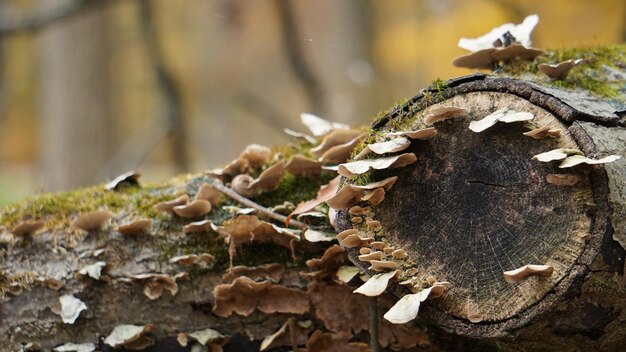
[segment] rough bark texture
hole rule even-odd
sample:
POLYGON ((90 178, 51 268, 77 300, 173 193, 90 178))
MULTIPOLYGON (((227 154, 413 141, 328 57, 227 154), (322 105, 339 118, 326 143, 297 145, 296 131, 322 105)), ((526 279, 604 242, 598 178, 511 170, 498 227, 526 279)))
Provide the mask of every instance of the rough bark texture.
MULTIPOLYGON (((31 341, 48 350, 65 342, 92 342, 105 352, 113 349, 101 342, 118 324, 154 324, 152 351, 190 351, 175 341, 177 334, 211 328, 233 337, 225 351, 258 350, 261 339, 274 333, 286 322, 307 334, 288 333, 274 350, 316 337, 308 346, 343 346, 339 350, 362 351, 371 325, 378 325, 378 341, 384 350, 413 351, 553 350, 557 351, 618 350, 626 339, 626 298, 624 284, 625 203, 626 143, 622 85, 609 99, 588 91, 565 88, 531 75, 522 79, 478 74, 437 83, 375 121, 370 142, 383 131, 423 128, 422 117, 436 106, 459 106, 471 111, 464 117, 434 124, 439 134, 432 140, 413 142, 409 150, 417 155, 417 162, 404 168, 370 173, 370 181, 396 174, 399 178, 382 203, 374 208, 374 217, 382 222, 382 235, 396 247, 406 249, 410 257, 403 269, 414 268, 420 281, 431 275, 453 284, 441 299, 424 302, 417 321, 394 326, 381 317, 407 290, 394 284, 378 300, 378 324, 368 316, 368 297, 351 293, 360 280, 356 276, 348 285, 337 281, 335 274, 340 266, 348 264, 345 253, 331 242, 292 241, 264 225, 263 230, 246 230, 230 206, 242 206, 225 199, 206 216, 190 219, 155 212, 152 205, 186 194, 193 199, 203 183, 212 181, 204 175, 179 177, 164 185, 125 188, 115 191, 98 186, 69 193, 40 196, 3 209, 0 217, 0 351, 18 351, 31 341), (576 186, 558 187, 545 181, 548 173, 564 173, 555 164, 532 161, 533 155, 556 148, 576 148, 592 158, 616 153, 623 158, 605 166, 579 166, 570 171, 583 178, 576 186), (535 140, 521 134, 529 128, 523 123, 499 124, 477 135, 467 128, 468 123, 502 107, 534 113, 533 124, 563 129, 558 139, 535 140), (516 285, 504 282, 502 272, 527 264, 551 264, 556 270, 549 278, 533 277, 516 285), (108 225, 88 233, 69 226, 80 214, 105 209, 114 213, 108 225), (65 293, 81 299, 87 307, 74 323, 63 323, 55 307, 65 293), (211 268, 182 267, 169 261, 177 255, 209 253, 216 259, 211 268), (244 274, 258 281, 235 279, 229 265, 259 266, 266 264, 281 265, 283 274, 263 274, 263 267, 244 274), (122 235, 115 227, 140 218, 151 219, 152 227, 146 234, 122 235), (183 225, 206 218, 216 225, 231 226, 230 235, 219 228, 184 234, 183 225), (45 226, 34 236, 13 236, 15 226, 26 220, 42 220, 45 226), (138 279, 135 275, 144 273, 177 275, 177 291, 155 279, 138 279), (78 272, 97 261, 107 263, 99 280, 78 272), (467 313, 479 314, 483 321, 470 323, 467 313), (234 292, 217 300, 216 292, 234 292), (233 239, 239 228, 244 242, 233 239), (152 299, 160 287, 165 290, 159 298, 152 299)), ((314 198, 318 189, 334 176, 326 171, 315 177, 286 175, 277 189, 252 197, 262 206, 284 208, 285 200, 295 203, 314 198)), ((309 151, 310 143, 276 148, 270 161, 309 151)), ((337 230, 353 226, 347 211, 339 212, 337 230)), ((354 264, 369 272, 353 248, 346 252, 354 264)), ((250 171, 258 176, 261 167, 250 171)))

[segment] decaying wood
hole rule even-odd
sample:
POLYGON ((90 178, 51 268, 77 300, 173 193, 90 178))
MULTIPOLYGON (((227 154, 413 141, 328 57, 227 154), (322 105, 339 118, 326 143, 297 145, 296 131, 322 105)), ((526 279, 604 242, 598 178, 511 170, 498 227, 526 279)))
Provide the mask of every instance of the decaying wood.
MULTIPOLYGON (((366 161, 367 171, 345 166, 321 168, 323 162, 308 161, 306 173, 288 167, 277 189, 249 193, 250 200, 227 186, 236 175, 247 174, 251 179, 293 157, 310 159, 311 143, 305 142, 265 151, 261 160, 251 161, 245 152, 225 168, 202 175, 185 175, 164 184, 107 189, 104 185, 59 195, 42 195, 3 209, 0 217, 0 351, 50 349, 65 343, 89 343, 104 351, 112 351, 111 340, 127 348, 151 346, 152 350, 188 351, 202 342, 206 350, 281 350, 281 346, 310 351, 364 351, 377 349, 399 351, 480 350, 484 347, 518 350, 615 350, 622 347, 626 332, 623 327, 626 310, 624 263, 626 239, 626 131, 622 96, 608 99, 587 91, 566 89, 532 77, 515 78, 477 74, 435 84, 378 119, 353 154, 366 161), (610 164, 560 168, 562 160, 542 162, 532 156, 556 149, 597 159, 610 155, 622 156, 610 164), (165 201, 204 202, 203 212, 192 218, 179 217, 165 201), (113 217, 86 230, 69 226, 83 214, 108 211, 113 217), (401 147, 361 153, 369 144, 382 143, 406 135, 401 147), (478 121, 502 109, 508 109, 490 127, 469 129, 470 122, 478 121), (142 232, 120 233, 117 229, 138 219, 150 226, 142 232), (559 132, 538 140, 523 134, 537 128, 559 132), (141 332, 126 342, 111 332, 125 329, 141 332), (347 175, 335 196, 327 192, 336 189, 336 169, 347 175), (454 107, 455 115, 435 118, 435 109, 454 107), (519 121, 506 120, 509 112, 523 112, 519 121), (400 166, 384 161, 406 154, 400 166), (283 221, 290 218, 297 229, 289 229, 283 221), (304 226, 314 229, 315 235, 303 234, 304 226), (214 191, 224 191, 228 197, 216 197, 214 191), (410 320, 419 312, 418 324, 410 320)), ((316 119, 325 132, 359 136, 362 132, 316 119)))

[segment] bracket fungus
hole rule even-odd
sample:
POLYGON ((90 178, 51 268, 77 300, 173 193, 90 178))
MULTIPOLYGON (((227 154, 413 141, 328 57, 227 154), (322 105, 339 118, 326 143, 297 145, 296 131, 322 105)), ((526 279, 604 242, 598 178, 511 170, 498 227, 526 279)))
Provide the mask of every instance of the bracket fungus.
POLYGON ((114 214, 107 210, 99 210, 79 215, 72 223, 71 226, 74 228, 82 229, 82 230, 90 232, 91 231, 95 231, 101 228, 114 214))
POLYGON ((45 222, 41 220, 36 220, 34 221, 24 221, 19 224, 12 229, 11 228, 11 232, 14 236, 19 237, 26 237, 34 235, 35 233, 43 228, 45 224, 45 222))
POLYGON ((276 189, 281 181, 284 175, 285 171, 284 163, 280 161, 269 167, 260 174, 258 178, 250 182, 249 188, 253 195, 261 191, 268 191, 276 189))
POLYGON ((128 223, 121 225, 116 228, 117 231, 124 235, 136 235, 144 233, 148 231, 152 224, 152 220, 148 219, 139 219, 128 223))
POLYGON ((581 180, 581 176, 576 174, 550 174, 546 175, 546 182, 559 186, 573 186, 577 184, 581 180))
POLYGON ((334 130, 341 129, 347 129, 350 127, 342 123, 332 122, 324 119, 312 114, 306 113, 302 113, 300 116, 302 122, 310 131, 314 136, 318 137, 326 135, 334 130))
POLYGON ((360 143, 364 136, 362 133, 353 139, 345 143, 333 146, 327 150, 319 157, 319 161, 324 164, 333 163, 342 163, 346 161, 350 156, 355 147, 360 143))
POLYGON ((139 179, 141 175, 140 173, 133 171, 129 171, 118 176, 111 181, 106 184, 105 187, 106 190, 118 190, 123 187, 132 186, 139 186, 139 179))
POLYGON ((203 183, 195 195, 194 200, 206 200, 210 202, 212 207, 215 207, 220 205, 222 197, 222 193, 213 186, 207 183, 203 183))
POLYGON ((428 299, 433 299, 441 297, 448 283, 444 282, 436 282, 431 286, 424 289, 417 293, 404 295, 400 300, 399 299, 393 307, 384 314, 385 319, 394 324, 404 324, 416 318, 419 311, 420 304, 428 299))
POLYGON ((230 284, 221 284, 214 287, 213 294, 215 299, 213 309, 213 313, 220 317, 227 317, 235 313, 239 315, 247 316, 257 309, 264 313, 283 313, 302 314, 309 311, 309 300, 306 292, 295 289, 273 284, 269 281, 257 282, 247 277, 243 276, 237 278, 230 284))
POLYGON ((571 69, 575 66, 583 62, 583 59, 571 59, 555 64, 548 64, 542 63, 536 67, 550 78, 554 80, 564 80, 567 76, 571 69))
POLYGON ((52 351, 57 352, 92 352, 96 350, 96 348, 95 344, 89 342, 87 343, 66 343, 62 345, 57 346, 52 349, 52 351))
POLYGON ((372 297, 381 295, 386 289, 389 283, 389 281, 397 275, 398 271, 394 270, 386 273, 377 274, 373 276, 353 292, 363 294, 363 295, 372 297))
POLYGON ((153 208, 158 211, 172 214, 174 213, 173 208, 176 206, 184 205, 188 203, 190 199, 188 195, 187 194, 183 194, 175 199, 168 201, 161 202, 154 205, 153 208))
MULTIPOLYGON (((376 154, 381 155, 389 153, 393 153, 405 150, 409 147, 411 143, 407 138, 403 137, 398 137, 387 141, 376 143, 369 144, 357 155, 352 159, 357 160, 361 159, 366 156, 372 152, 376 154)), ((341 161, 345 163, 345 160, 341 161)))
POLYGON ((178 293, 178 285, 175 280, 180 276, 175 276, 173 277, 166 274, 152 273, 144 273, 142 274, 135 274, 127 275, 127 277, 133 280, 143 282, 144 286, 143 292, 145 296, 152 300, 160 298, 164 290, 168 290, 173 297, 178 293))
POLYGON ((270 263, 255 267, 241 266, 241 265, 230 268, 221 278, 226 282, 231 282, 238 277, 247 277, 255 281, 264 280, 269 280, 275 283, 279 282, 282 278, 285 271, 285 266, 277 263, 270 263))
POLYGON ((248 198, 252 197, 257 193, 249 186, 254 182, 254 178, 247 174, 239 174, 233 178, 231 184, 231 188, 235 191, 243 196, 248 198))
POLYGON ((260 167, 264 165, 268 160, 271 154, 271 150, 267 147, 261 145, 255 144, 247 145, 244 150, 240 153, 239 159, 247 160, 249 166, 254 167, 260 167))
POLYGON ((192 233, 200 233, 207 232, 210 228, 211 230, 211 225, 213 224, 211 220, 202 220, 200 221, 192 222, 184 226, 183 227, 183 233, 187 234, 192 233))
POLYGON ((322 170, 322 162, 312 159, 306 157, 302 155, 295 155, 286 163, 285 167, 286 171, 296 176, 311 177, 316 177, 320 175, 322 170))
POLYGON ((362 136, 362 132, 357 130, 347 129, 338 129, 332 131, 323 138, 320 144, 310 150, 311 155, 318 158, 322 156, 333 147, 344 145, 348 143, 352 143, 356 139, 360 138, 362 136))
POLYGON ((434 127, 429 127, 427 128, 420 129, 413 131, 403 131, 391 132, 387 134, 387 137, 405 137, 414 140, 421 140, 428 139, 432 138, 436 136, 438 132, 434 127))
POLYGON ((478 133, 483 131, 493 126, 498 122, 510 123, 514 122, 529 121, 533 119, 534 115, 528 112, 521 112, 515 111, 507 108, 503 108, 496 111, 480 120, 470 122, 469 129, 473 131, 478 133))
POLYGON ((610 163, 620 159, 620 156, 616 155, 610 155, 606 157, 599 159, 591 159, 582 155, 572 155, 565 158, 559 166, 559 168, 568 168, 576 166, 584 163, 585 164, 592 165, 610 163))
POLYGON ((211 268, 215 261, 215 257, 207 253, 202 253, 200 254, 191 254, 178 256, 170 258, 168 262, 172 264, 180 265, 184 267, 188 266, 197 265, 203 268, 211 268))
POLYGON ((423 120, 426 125, 431 125, 438 122, 463 116, 469 112, 465 109, 453 106, 448 107, 438 107, 430 109, 428 113, 423 120))
POLYGON ((525 280, 528 276, 550 277, 554 271, 554 267, 547 265, 534 265, 526 265, 522 267, 509 271, 505 271, 503 274, 505 281, 512 283, 516 283, 525 280))
POLYGON ((139 349, 145 348, 153 344, 153 340, 146 335, 154 330, 154 325, 150 324, 142 326, 127 324, 122 324, 116 326, 110 334, 104 339, 104 343, 114 348, 139 349))
POLYGON ((94 263, 95 264, 88 265, 79 270, 79 274, 83 275, 84 276, 88 276, 96 280, 99 280, 101 275, 102 269, 106 267, 106 262, 101 261, 94 263))
POLYGON ((528 136, 532 138, 540 140, 548 137, 552 138, 556 138, 560 136, 561 132, 561 129, 554 129, 547 125, 545 125, 538 128, 536 128, 528 132, 523 133, 523 135, 528 136))
POLYGON ((82 311, 88 309, 84 302, 70 294, 66 294, 59 298, 59 305, 60 305, 58 313, 61 316, 62 320, 65 324, 73 324, 79 316, 82 311))
POLYGON ((536 160, 542 162, 548 162, 553 161, 562 160, 566 158, 571 155, 582 155, 581 151, 573 149, 568 149, 561 148, 557 149, 554 149, 547 152, 541 153, 536 155, 532 157, 532 160, 536 160))
POLYGON ((399 155, 376 159, 369 159, 350 162, 338 165, 338 171, 340 175, 349 178, 354 178, 359 175, 366 173, 371 170, 381 170, 391 168, 400 168, 411 164, 417 160, 415 154, 411 153, 405 153, 399 155))
POLYGON ((173 209, 174 213, 179 216, 185 218, 197 218, 203 216, 207 214, 211 211, 211 205, 209 201, 205 200, 195 200, 190 203, 183 205, 174 206, 173 209))

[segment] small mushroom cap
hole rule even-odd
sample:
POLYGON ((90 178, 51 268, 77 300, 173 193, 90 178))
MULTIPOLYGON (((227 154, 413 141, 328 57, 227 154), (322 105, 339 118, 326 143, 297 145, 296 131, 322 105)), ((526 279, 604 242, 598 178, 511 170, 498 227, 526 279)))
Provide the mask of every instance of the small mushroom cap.
POLYGON ((37 220, 33 221, 24 221, 18 225, 14 227, 11 231, 12 234, 17 237, 23 237, 32 235, 44 227, 45 222, 41 220, 37 220))
POLYGON ((306 113, 302 113, 300 117, 301 117, 301 121, 311 132, 315 137, 323 136, 329 133, 334 130, 339 129, 347 129, 350 127, 345 124, 329 121, 312 114, 306 113))
POLYGON ((122 324, 116 326, 110 334, 105 338, 104 343, 114 348, 124 347, 124 345, 131 343, 140 339, 141 337, 150 332, 154 329, 154 326, 150 324, 143 326, 132 325, 126 324, 122 324))
POLYGON ((580 59, 575 60, 571 59, 555 64, 548 64, 542 63, 537 66, 539 70, 545 74, 550 78, 556 80, 564 80, 567 76, 571 69, 575 66, 579 64, 584 60, 580 59))
POLYGON ((297 176, 310 177, 315 177, 320 175, 322 163, 316 160, 310 159, 302 155, 296 155, 285 165, 285 169, 290 173, 297 176))
POLYGON ((276 189, 280 183, 285 173, 284 163, 281 161, 271 166, 262 172, 257 179, 253 180, 249 185, 249 188, 254 192, 264 191, 268 191, 276 189))
POLYGON ((114 215, 110 211, 95 211, 81 215, 74 220, 71 225, 72 227, 81 229, 87 231, 94 231, 99 229, 114 215))
POLYGON ((545 177, 547 182, 558 186, 573 186, 577 184, 581 179, 580 175, 574 174, 549 174, 545 177))
POLYGON ((245 197, 253 197, 256 193, 250 186, 253 181, 254 183, 254 178, 247 174, 241 174, 234 177, 231 183, 231 188, 237 192, 245 197))
POLYGON ((373 205, 379 205, 384 199, 385 195, 385 191, 382 187, 374 190, 370 192, 361 198, 362 201, 366 201, 373 205))
POLYGON ((204 200, 196 200, 188 204, 176 206, 173 209, 176 214, 181 217, 188 218, 194 218, 202 216, 208 214, 211 210, 211 205, 208 201, 204 200))
POLYGON ((348 229, 346 230, 345 230, 336 235, 336 239, 341 242, 342 241, 348 236, 354 234, 358 234, 358 230, 356 229, 348 229))
POLYGON ((359 249, 359 253, 362 255, 371 253, 372 251, 371 249, 366 247, 363 247, 359 249))
POLYGON ((187 234, 190 233, 200 233, 208 231, 211 227, 212 221, 210 220, 200 220, 202 221, 193 222, 188 224, 183 227, 183 233, 187 234))
POLYGON ((261 145, 255 144, 251 144, 246 147, 242 152, 239 157, 239 159, 244 159, 248 161, 250 167, 261 167, 266 163, 269 158, 271 154, 271 150, 267 147, 261 145))
POLYGON ((462 116, 468 113, 467 109, 451 106, 449 107, 435 107, 430 109, 428 114, 423 118, 424 124, 431 125, 437 122, 462 116))
POLYGON ((210 202, 213 207, 218 206, 221 202, 222 197, 222 193, 218 189, 211 185, 207 183, 203 183, 195 195, 194 200, 206 200, 210 202))
POLYGON ((538 140, 546 138, 546 137, 555 138, 559 137, 560 135, 561 130, 559 129, 553 129, 549 127, 551 126, 545 125, 538 128, 536 128, 528 132, 522 133, 526 136, 528 136, 538 140))
POLYGON ((305 141, 309 143, 314 144, 317 142, 317 139, 305 133, 303 133, 291 130, 292 129, 285 128, 283 131, 288 135, 300 140, 305 141))
POLYGON ((376 232, 381 230, 382 228, 380 221, 376 220, 367 220, 366 222, 366 226, 370 228, 371 230, 376 232))
POLYGON ((356 205, 360 200, 363 196, 365 191, 356 188, 350 184, 345 184, 335 195, 325 201, 329 207, 336 209, 344 209, 352 207, 356 205))
POLYGON ((493 53, 498 50, 495 48, 487 48, 468 54, 455 58, 452 63, 454 67, 458 67, 474 69, 492 69, 495 65, 497 61, 493 56, 493 53))
POLYGON ((189 195, 185 194, 173 200, 164 202, 158 203, 154 205, 154 209, 162 212, 173 213, 173 207, 178 206, 186 204, 189 202, 189 195))
POLYGON ((484 320, 484 316, 482 314, 475 312, 468 312, 468 313, 467 317, 470 322, 475 323, 479 323, 483 321, 484 320))
POLYGON ((525 46, 530 46, 531 42, 530 37, 532 32, 539 21, 538 15, 533 14, 526 17, 523 22, 519 24, 507 23, 494 28, 489 32, 477 38, 461 38, 458 43, 459 47, 473 52, 482 49, 494 47, 494 42, 500 39, 508 33, 518 42, 525 46))
POLYGON ((366 254, 362 254, 358 256, 358 259, 361 261, 366 261, 368 262, 372 260, 377 260, 379 261, 383 259, 383 252, 379 251, 375 251, 366 254))
POLYGON ((379 260, 371 260, 370 263, 371 264, 370 269, 377 272, 397 269, 399 267, 399 263, 393 261, 379 260))
POLYGON ((133 235, 140 234, 145 232, 149 229, 153 222, 149 219, 140 219, 118 226, 116 230, 121 233, 125 235, 133 235))
POLYGON ((354 178, 359 175, 366 173, 372 169, 376 170, 380 170, 392 168, 399 168, 411 164, 417 160, 417 159, 414 153, 406 153, 398 155, 384 158, 362 160, 341 164, 338 167, 338 171, 340 175, 349 178, 354 178))
POLYGON ((59 298, 60 308, 59 314, 65 324, 73 324, 79 316, 82 311, 88 309, 84 302, 70 294, 66 294, 59 298))
POLYGON ((339 241, 341 246, 348 248, 361 247, 362 247, 370 243, 373 240, 370 238, 363 238, 361 237, 357 234, 353 234, 346 236, 344 239, 339 241))
POLYGON ((408 256, 405 250, 403 249, 395 249, 391 254, 394 259, 403 259, 407 257, 408 256))
POLYGON ((497 50, 492 53, 493 58, 498 61, 503 61, 507 62, 517 58, 524 60, 532 60, 543 53, 543 51, 538 49, 526 47, 518 43, 514 43, 509 46, 497 50))
POLYGON ((550 277, 555 269, 551 266, 547 265, 534 265, 526 265, 517 269, 509 271, 504 271, 503 275, 506 282, 513 283, 519 282, 525 279, 529 276, 550 277))
POLYGON ((137 172, 133 171, 129 171, 118 176, 114 179, 106 184, 105 187, 106 190, 117 190, 121 187, 126 186, 139 186, 138 178, 140 178, 141 174, 137 172))
POLYGON ((401 131, 388 133, 386 137, 405 137, 411 139, 428 139, 433 137, 437 135, 437 131, 433 126, 428 128, 421 129, 414 131, 401 131))
POLYGON ((317 146, 311 149, 310 152, 314 157, 320 157, 327 151, 336 146, 342 145, 350 142, 358 138, 362 135, 361 131, 349 129, 338 129, 334 130, 324 137, 321 143, 317 146))
POLYGON ((383 250, 386 246, 386 244, 384 242, 380 241, 375 241, 370 244, 370 248, 377 250, 383 250))
POLYGON ((348 160, 352 152, 358 143, 363 139, 364 135, 362 134, 355 138, 345 143, 333 146, 324 152, 319 159, 320 162, 325 163, 342 163, 348 160))

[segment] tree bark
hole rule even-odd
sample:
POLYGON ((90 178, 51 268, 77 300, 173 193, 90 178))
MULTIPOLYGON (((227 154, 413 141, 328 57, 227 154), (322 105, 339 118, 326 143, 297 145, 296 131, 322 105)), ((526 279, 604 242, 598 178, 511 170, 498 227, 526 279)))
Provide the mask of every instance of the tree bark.
MULTIPOLYGON (((392 326, 381 316, 408 290, 393 283, 374 308, 367 296, 352 293, 358 277, 346 284, 338 282, 335 272, 349 260, 368 274, 375 274, 357 257, 358 249, 341 250, 331 242, 288 241, 265 224, 242 234, 251 238, 244 244, 233 239, 232 231, 258 221, 251 217, 233 215, 236 202, 225 199, 207 215, 191 219, 159 213, 152 206, 185 194, 194 199, 203 184, 214 182, 205 175, 184 175, 165 184, 110 190, 97 186, 68 193, 43 195, 6 208, 0 214, 0 323, 1 351, 15 351, 34 341, 45 351, 66 342, 92 342, 104 350, 112 350, 102 341, 118 324, 153 325, 151 350, 186 351, 191 349, 176 342, 177 334, 211 328, 233 337, 224 350, 258 350, 261 341, 287 323, 307 332, 304 338, 291 330, 279 346, 301 345, 313 335, 328 345, 359 352, 372 334, 384 350, 411 351, 552 350, 556 351, 619 350, 625 338, 624 264, 626 237, 624 184, 626 140, 623 90, 608 98, 578 87, 566 89, 537 75, 513 78, 502 73, 493 75, 476 74, 434 84, 373 122, 370 139, 393 131, 425 127, 422 118, 435 107, 458 106, 470 112, 456 119, 434 123, 438 133, 434 139, 413 141, 409 148, 418 161, 403 168, 372 172, 369 177, 375 181, 394 175, 399 179, 373 213, 383 226, 378 238, 407 251, 409 259, 401 263, 404 276, 411 269, 416 280, 426 282, 429 275, 452 284, 442 298, 423 302, 418 321, 392 326), (498 124, 480 134, 468 130, 468 123, 502 108, 534 113, 533 125, 562 129, 559 138, 535 140, 523 135, 530 127, 525 123, 498 124), (577 149, 591 158, 615 153, 623 158, 607 165, 579 166, 565 172, 558 164, 533 161, 531 156, 556 148, 577 149), (531 277, 515 284, 504 281, 503 272, 528 264, 547 264, 555 267, 551 277, 531 277), (80 215, 97 210, 112 211, 109 225, 85 233, 71 224, 80 215), (80 299, 87 307, 73 323, 64 323, 57 313, 60 297, 68 294, 80 299), (214 258, 213 268, 183 267, 169 260, 178 255, 210 253, 214 258), (123 235, 117 227, 136 219, 149 219, 153 227, 142 235, 123 235), (183 229, 191 220, 211 219, 215 226, 238 222, 231 232, 216 227, 188 234, 183 229), (576 174, 581 180, 574 186, 557 186, 546 181, 547 174, 576 174), (38 234, 22 236, 14 235, 16 225, 28 220, 45 222, 38 234), (269 280, 254 283, 238 278, 230 265, 256 267, 245 276, 269 280), (80 270, 103 261, 102 276, 96 280, 80 270), (137 277, 146 273, 167 275, 170 279, 137 277), (267 264, 278 265, 281 275, 272 274, 267 264), (227 299, 217 297, 226 291, 234 293, 227 299), (176 284, 163 284, 176 276, 176 284)), ((319 188, 334 176, 324 171, 320 177, 286 176, 277 189, 252 197, 255 202, 268 207, 312 199, 319 188)), ((337 216, 337 232, 354 226, 346 209, 337 216)), ((272 160, 284 158, 293 150, 277 148, 272 160)), ((307 153, 308 144, 301 144, 301 153, 307 153)))

